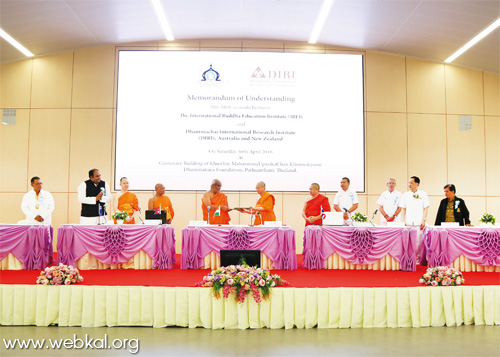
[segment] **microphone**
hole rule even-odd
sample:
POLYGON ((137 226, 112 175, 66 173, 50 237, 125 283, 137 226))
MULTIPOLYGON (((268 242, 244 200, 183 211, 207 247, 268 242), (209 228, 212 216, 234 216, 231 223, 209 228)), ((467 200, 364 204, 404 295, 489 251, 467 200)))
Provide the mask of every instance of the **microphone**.
MULTIPOLYGON (((348 216, 348 219, 350 219, 351 215, 347 208, 343 208, 346 214, 347 212, 348 216)), ((350 224, 352 227, 353 223, 352 220, 350 224)))
POLYGON ((104 197, 106 194, 105 189, 106 188, 102 187, 100 189, 103 194, 104 197))
POLYGON ((139 218, 142 224, 146 224, 145 223, 142 218, 141 206, 138 206, 139 214, 140 212, 139 218))
POLYGON ((253 212, 251 208, 250 209, 250 217, 251 219, 250 226, 253 226, 253 212))
POLYGON ((370 220, 370 224, 371 222, 372 226, 376 226, 375 225, 372 221, 376 214, 377 214, 378 210, 379 209, 376 209, 373 214, 370 220))
POLYGON ((210 225, 210 206, 207 206, 207 213, 208 211, 207 218, 207 224, 210 225))

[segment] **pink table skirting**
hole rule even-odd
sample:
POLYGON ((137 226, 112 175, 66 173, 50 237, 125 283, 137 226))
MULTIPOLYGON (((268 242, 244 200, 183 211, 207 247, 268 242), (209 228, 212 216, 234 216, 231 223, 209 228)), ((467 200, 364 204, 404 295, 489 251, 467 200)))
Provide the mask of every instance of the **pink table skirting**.
POLYGON ((88 252, 99 261, 106 264, 117 264, 126 263, 141 250, 145 252, 154 260, 153 268, 164 269, 171 269, 175 261, 175 237, 174 228, 169 225, 64 225, 58 228, 58 240, 57 244, 58 262, 68 265, 75 265, 78 260, 88 252))
POLYGON ((345 260, 352 264, 372 264, 389 254, 400 263, 401 271, 416 271, 416 259, 417 245, 416 240, 417 232, 414 228, 406 227, 335 227, 307 226, 304 232, 303 267, 310 269, 322 269, 326 267, 325 260, 335 252, 345 260))
POLYGON ((461 255, 475 263, 484 266, 500 266, 500 228, 478 227, 462 227, 450 228, 427 226, 423 232, 423 239, 421 247, 421 262, 432 267, 437 266, 448 266, 461 255))
POLYGON ((290 227, 266 227, 258 226, 254 227, 240 226, 228 226, 191 226, 185 227, 182 231, 182 248, 181 269, 198 269, 204 267, 204 257, 214 250, 220 256, 220 250, 229 249, 242 249, 261 250, 266 256, 272 260, 274 269, 283 270, 292 270, 297 269, 295 238, 295 230, 290 227))
POLYGON ((11 252, 23 265, 23 269, 28 270, 39 270, 43 269, 48 265, 53 263, 53 249, 52 245, 53 229, 51 226, 43 225, 0 225, 0 260, 3 260, 11 252))

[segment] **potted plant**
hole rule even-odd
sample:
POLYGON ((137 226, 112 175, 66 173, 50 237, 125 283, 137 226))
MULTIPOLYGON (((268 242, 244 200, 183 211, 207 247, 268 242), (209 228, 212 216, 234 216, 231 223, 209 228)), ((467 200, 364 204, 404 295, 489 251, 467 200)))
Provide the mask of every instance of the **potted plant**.
POLYGON ((488 213, 484 213, 480 219, 479 221, 481 222, 481 226, 494 226, 496 221, 495 217, 492 214, 488 213))
POLYGON ((127 212, 123 211, 116 211, 112 216, 113 219, 115 224, 123 224, 123 223, 129 216, 129 214, 127 212))
POLYGON ((351 219, 353 223, 353 225, 358 226, 366 226, 368 225, 367 220, 368 222, 368 217, 365 215, 359 212, 355 212, 351 217, 351 219))

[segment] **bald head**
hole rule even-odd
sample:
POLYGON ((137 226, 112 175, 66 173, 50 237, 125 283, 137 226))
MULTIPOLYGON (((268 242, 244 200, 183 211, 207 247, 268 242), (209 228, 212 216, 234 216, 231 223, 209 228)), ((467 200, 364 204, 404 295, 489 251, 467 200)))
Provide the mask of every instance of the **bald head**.
POLYGON ((165 188, 163 184, 159 183, 158 182, 155 186, 156 195, 158 196, 162 196, 164 194, 165 190, 165 188))
POLYGON ((263 181, 259 181, 256 185, 256 192, 261 195, 265 192, 266 188, 265 183, 263 181))

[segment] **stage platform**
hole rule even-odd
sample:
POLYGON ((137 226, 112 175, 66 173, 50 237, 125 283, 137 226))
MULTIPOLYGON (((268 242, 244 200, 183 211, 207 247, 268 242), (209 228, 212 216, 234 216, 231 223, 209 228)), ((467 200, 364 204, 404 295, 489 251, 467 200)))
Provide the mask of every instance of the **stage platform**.
POLYGON ((271 298, 258 306, 249 295, 244 304, 238 304, 232 296, 227 300, 213 298, 209 288, 194 287, 210 270, 180 270, 180 255, 171 270, 82 270, 83 283, 70 286, 41 286, 34 283, 40 271, 0 271, 0 321, 1 325, 74 326, 94 327, 103 326, 142 326, 161 327, 172 326, 237 329, 258 328, 306 328, 407 327, 448 326, 476 324, 500 325, 500 273, 472 272, 464 273, 466 285, 455 287, 429 287, 420 285, 417 281, 427 268, 419 265, 416 272, 353 270, 307 270, 302 267, 302 255, 297 255, 299 270, 289 271, 271 270, 290 283, 289 287, 273 289, 271 298))

